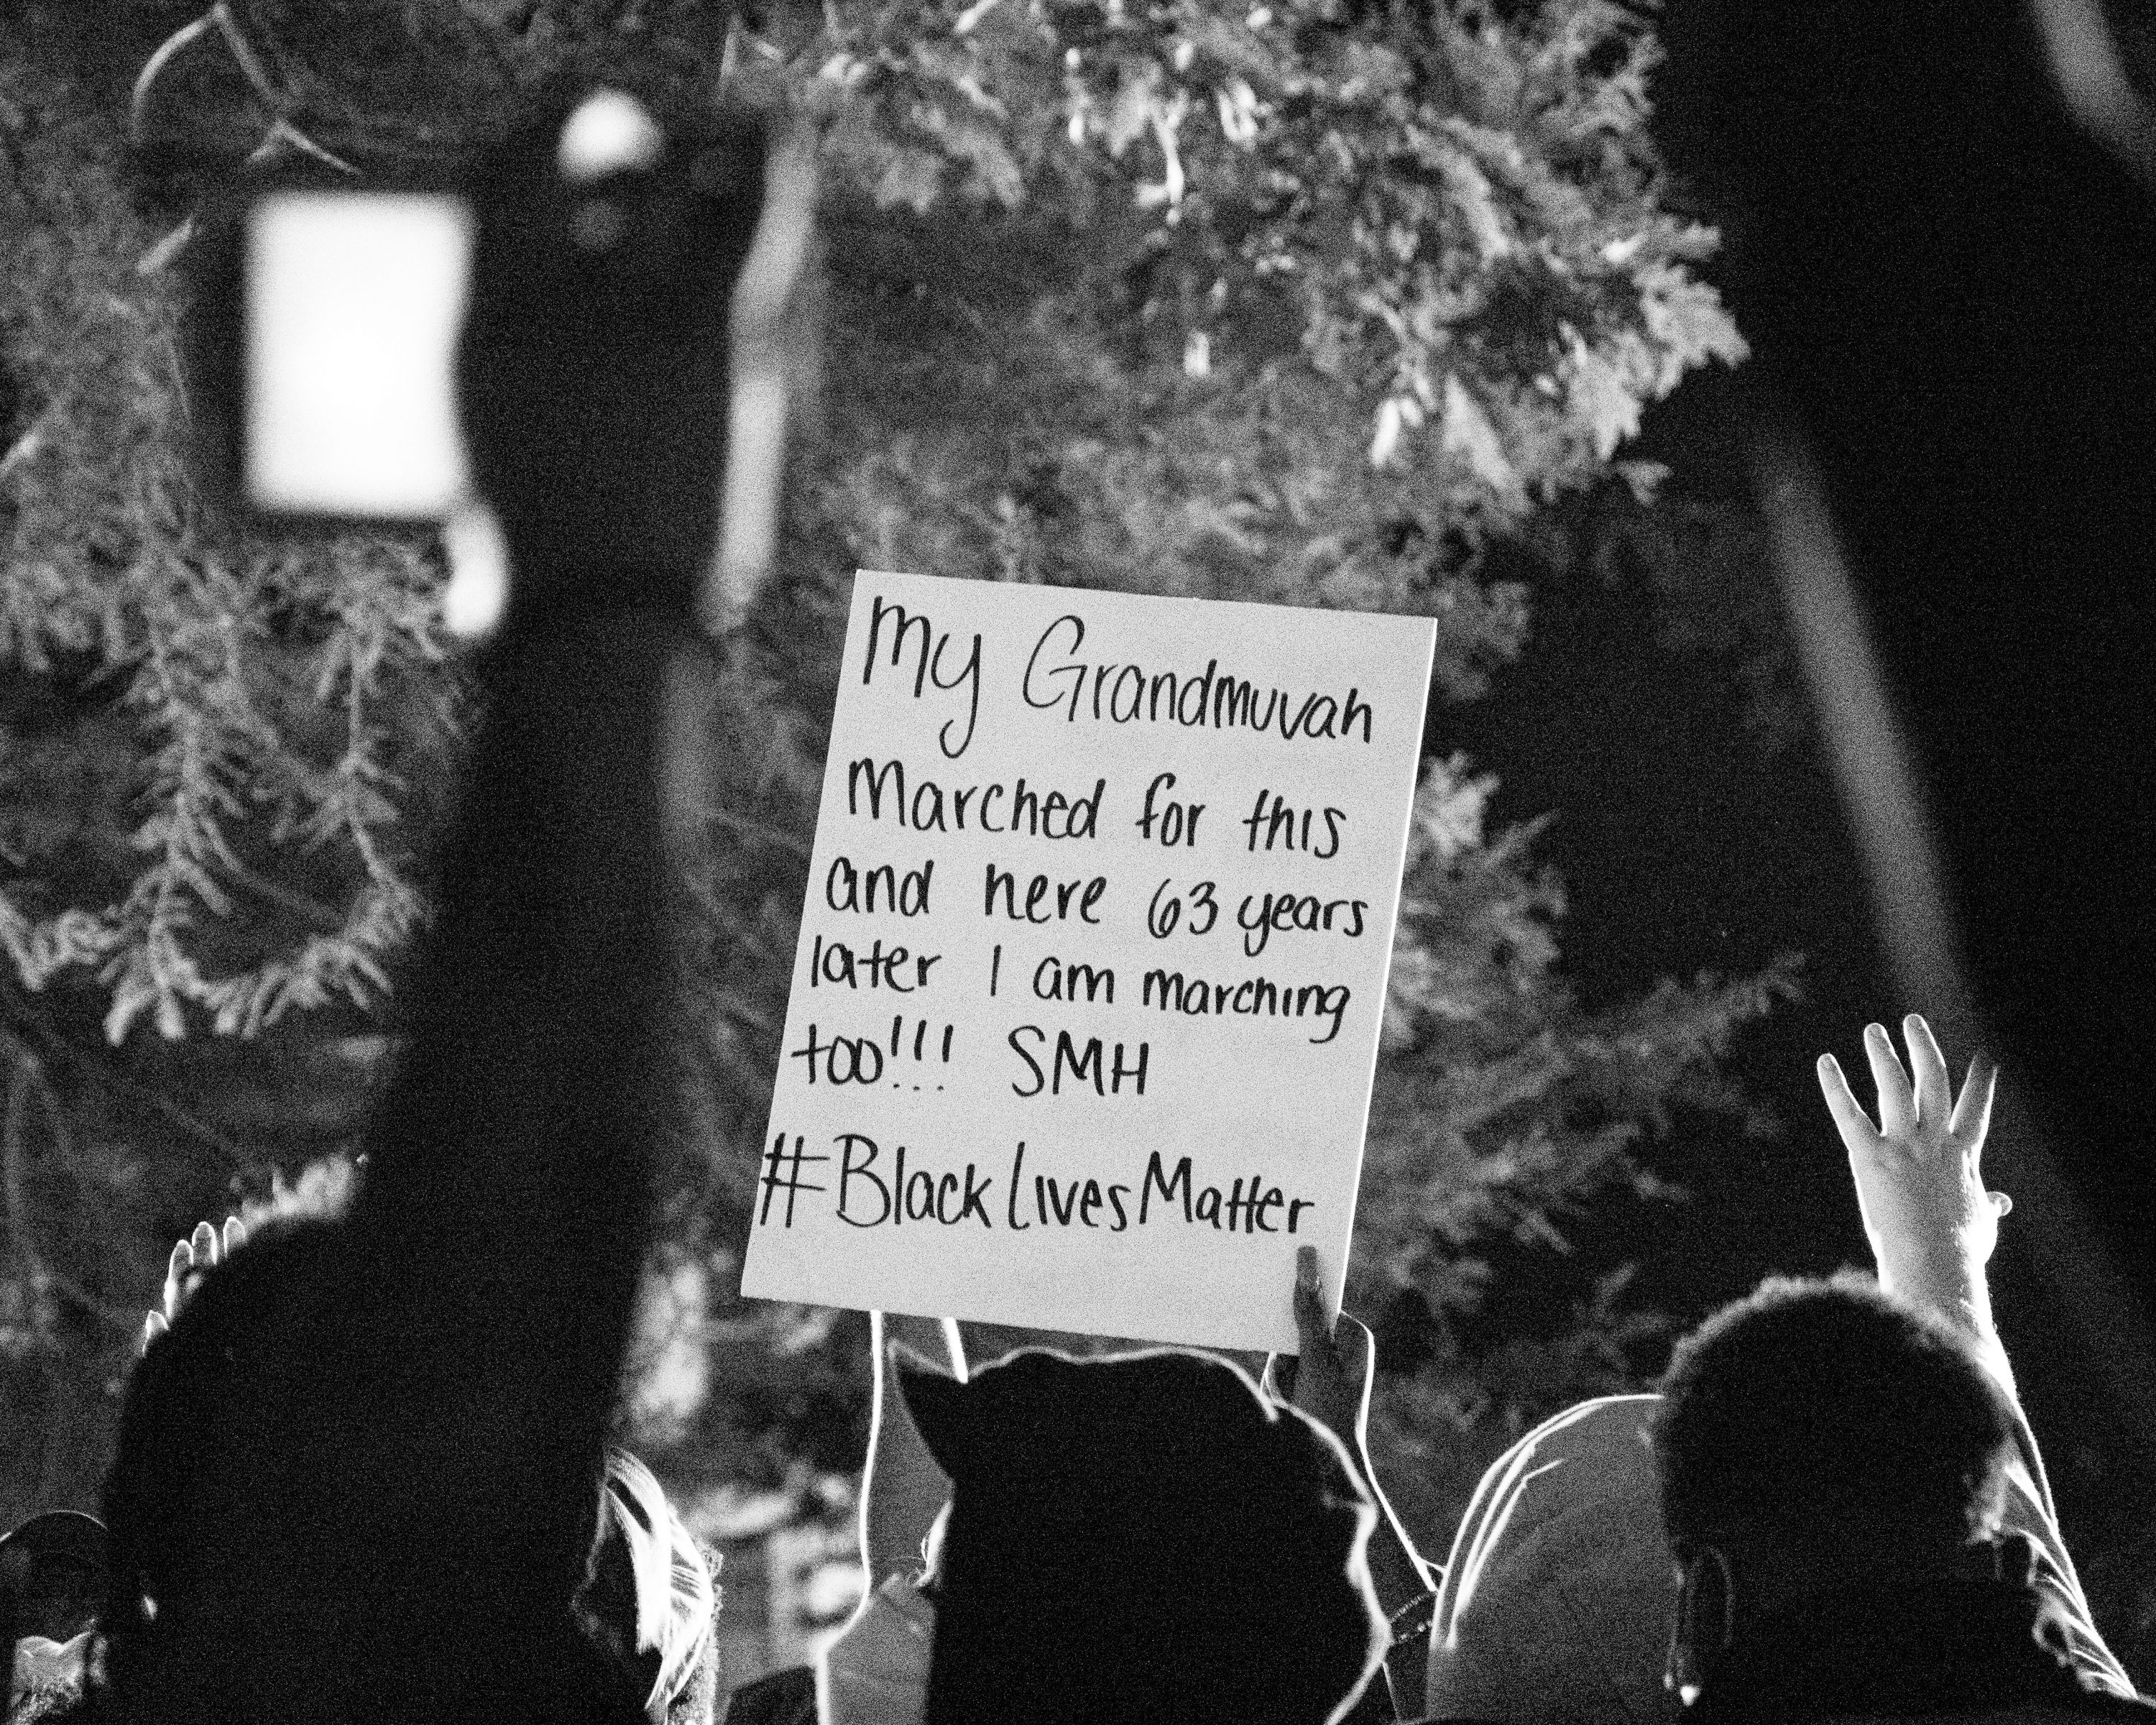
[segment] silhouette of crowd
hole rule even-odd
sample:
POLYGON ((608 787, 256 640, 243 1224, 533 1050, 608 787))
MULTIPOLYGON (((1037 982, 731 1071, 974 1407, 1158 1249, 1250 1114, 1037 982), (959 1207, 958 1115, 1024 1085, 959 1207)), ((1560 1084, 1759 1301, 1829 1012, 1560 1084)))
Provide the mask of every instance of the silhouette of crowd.
POLYGON ((1368 1452, 1370 1332, 1323 1304, 1322 1268, 1306 1247, 1286 1287, 1301 1345, 1255 1380, 1229 1360, 1179 1348, 1080 1357, 1032 1348, 974 1368, 951 1324, 879 1319, 863 1527, 866 1599, 817 1664, 736 1686, 717 1667, 716 1570, 645 1467, 607 1442, 647 1224, 664 1004, 666 716, 685 677, 720 673, 690 624, 711 551, 725 449, 728 295, 757 243, 769 145, 747 125, 702 128, 568 175, 541 126, 506 149, 483 218, 462 375, 474 467, 510 546, 515 592, 480 668, 487 707, 401 1067, 371 1131, 365 1164, 179 1242, 134 1373, 100 1515, 40 1515, 0 1540, 0 1633, 13 1652, 8 1720, 213 1725, 239 1721, 807 1725, 1310 1725, 1381 1721, 2060 1720, 2144 1710, 2093 1625, 1991 1314, 1985 1271, 2008 1203, 1979 1178, 1995 1072, 1979 1060, 1958 1091, 1923 1019, 1865 1031, 1871 1110, 1827 1056, 1820 1074, 1876 1259, 1876 1276, 1767 1282, 1681 1342, 1659 1393, 1585 1402, 1526 1435, 1487 1471, 1442 1563, 1424 1560, 1391 1513, 1368 1452), (701 275, 630 268, 584 213, 608 198, 624 219, 701 228, 701 275))

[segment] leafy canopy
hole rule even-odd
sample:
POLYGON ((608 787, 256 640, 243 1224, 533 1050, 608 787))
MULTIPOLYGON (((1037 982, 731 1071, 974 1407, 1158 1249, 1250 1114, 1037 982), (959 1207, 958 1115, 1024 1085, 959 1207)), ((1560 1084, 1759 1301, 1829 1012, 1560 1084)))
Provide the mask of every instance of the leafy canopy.
MULTIPOLYGON (((1656 44, 1640 10, 1603 1, 836 0, 728 13, 683 0, 233 0, 173 39, 133 118, 147 151, 130 167, 118 109, 0 35, 0 223, 12 239, 0 273, 0 940, 20 985, 92 1002, 116 1043, 144 1024, 248 1035, 314 1008, 380 1012, 426 901, 421 858, 445 793, 466 696, 440 622, 441 548, 411 535, 268 543, 236 537, 203 510, 186 471, 187 399, 172 358, 193 193, 253 151, 326 152, 357 172, 466 157, 562 76, 610 76, 682 100, 731 80, 794 110, 818 138, 826 187, 819 393, 799 427, 781 567, 713 712, 697 896, 701 1126, 675 1169, 666 1252, 727 1286, 783 1012, 847 579, 855 566, 1435 615, 1439 701, 1471 699, 1525 638, 1527 595, 1487 555, 1567 495, 1618 480, 1650 497, 1658 473, 1620 455, 1648 405, 1743 343, 1700 270, 1716 236, 1674 209, 1646 125, 1656 44)), ((1428 1525, 1474 1450, 1442 1435, 1626 1375, 1630 1342, 1613 1281, 1533 1356, 1478 1357, 1447 1326, 1475 1306, 1493 1237, 1557 1238, 1555 1218, 1611 1180, 1656 1191, 1634 1147, 1677 1104, 1727 1105, 1713 1060, 1785 979, 1672 985, 1614 1009, 1584 1010, 1557 968, 1561 889, 1532 862, 1532 829, 1485 830, 1491 782, 1453 757, 1431 761, 1419 796, 1358 1240, 1358 1301, 1423 1303, 1431 1362, 1391 1396, 1387 1439, 1429 1480, 1428 1525)), ((824 1317, 714 1304, 702 1333, 733 1389, 675 1435, 736 1457, 849 1452, 833 1411, 858 1408, 860 1384, 824 1317)))

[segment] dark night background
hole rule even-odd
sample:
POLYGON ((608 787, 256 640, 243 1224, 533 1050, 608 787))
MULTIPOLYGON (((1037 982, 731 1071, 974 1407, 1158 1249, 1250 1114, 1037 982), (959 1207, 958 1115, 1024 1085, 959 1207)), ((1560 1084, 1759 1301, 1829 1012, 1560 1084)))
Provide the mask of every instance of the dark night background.
MULTIPOLYGON (((2148 187, 2075 129, 2024 9, 2000 0, 1908 5, 1671 0, 1660 25, 1670 58, 1656 86, 1660 141, 1727 244, 1717 275, 1755 353, 1742 372, 1691 382, 1648 426, 1645 445, 1681 471, 1742 480, 1741 441, 1765 403, 1794 418, 1810 438, 1932 801, 1979 1009, 2052 1152, 2144 1304, 2155 1265, 2146 1050, 2150 1004, 2143 642, 2156 512, 2156 213, 2148 187)), ((1695 1196, 1665 1215, 1614 1217, 1682 1318, 1762 1273, 1866 1260, 1840 1148, 1817 1098, 1811 1060, 1829 1048, 1858 1076, 1861 1026, 1928 1004, 1899 999, 1874 934, 1863 873, 1816 742, 1771 752, 1745 729, 1737 685, 1674 662, 1635 595, 1583 578, 1538 598, 1535 644, 1461 736, 1505 780, 1501 813, 1560 812, 1545 846, 1571 885, 1567 963, 1589 994, 1659 972, 1743 968, 1788 947, 1806 953, 1806 999, 1745 1040, 1734 1065, 1785 1123, 1780 1138, 1678 1137, 1664 1162, 1695 1196)), ((2071 1533, 2086 1555, 2156 1521, 2148 1465, 2156 1435, 2134 1430, 2060 1330, 2010 1219, 1993 1276, 1995 1302, 2071 1533)))

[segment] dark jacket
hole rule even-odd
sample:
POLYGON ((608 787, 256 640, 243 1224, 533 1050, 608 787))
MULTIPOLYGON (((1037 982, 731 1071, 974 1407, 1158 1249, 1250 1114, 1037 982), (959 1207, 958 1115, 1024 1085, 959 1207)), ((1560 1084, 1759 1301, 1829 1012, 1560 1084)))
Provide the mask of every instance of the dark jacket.
POLYGON ((1994 1543, 1969 1548, 1954 1568, 1897 1580, 1853 1574, 1825 1578, 1819 1589, 1774 1613, 1742 1624, 1734 1646, 1706 1676, 1699 1697, 1685 1712, 1686 1725, 1794 1725, 1794 1722, 1993 1717, 2025 1721, 2108 1718, 2156 1725, 2156 1707, 2109 1691, 2076 1665, 2068 1625, 2043 1584, 2040 1551, 2025 1536, 2013 1535, 1994 1543))

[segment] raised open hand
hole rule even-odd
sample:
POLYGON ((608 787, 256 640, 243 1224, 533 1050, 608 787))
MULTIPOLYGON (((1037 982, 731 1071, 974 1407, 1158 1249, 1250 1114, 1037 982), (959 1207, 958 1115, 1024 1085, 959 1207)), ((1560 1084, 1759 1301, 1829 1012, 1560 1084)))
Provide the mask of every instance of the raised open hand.
POLYGON ((162 1291, 161 1305, 150 1310, 146 1316, 141 1346, 144 1349, 170 1327, 207 1271, 218 1264, 245 1240, 245 1229, 237 1217, 228 1217, 221 1230, 209 1220, 199 1222, 191 1234, 177 1242, 170 1255, 162 1291))
POLYGON ((1879 1096, 1877 1123, 1860 1106, 1833 1055, 1821 1055, 1817 1070, 1824 1096, 1847 1151, 1864 1224, 1883 1286, 1920 1301, 1933 1301, 1973 1273, 1979 1275, 1996 1245, 1999 1222, 2012 1206, 2006 1194, 1984 1189, 1979 1166, 1995 1086, 1996 1066, 1979 1055, 1956 1098, 1946 1062, 1924 1019, 1912 1013, 1903 1021, 1911 1071, 1905 1071, 1887 1031, 1876 1023, 1866 1028, 1864 1045, 1879 1096))

